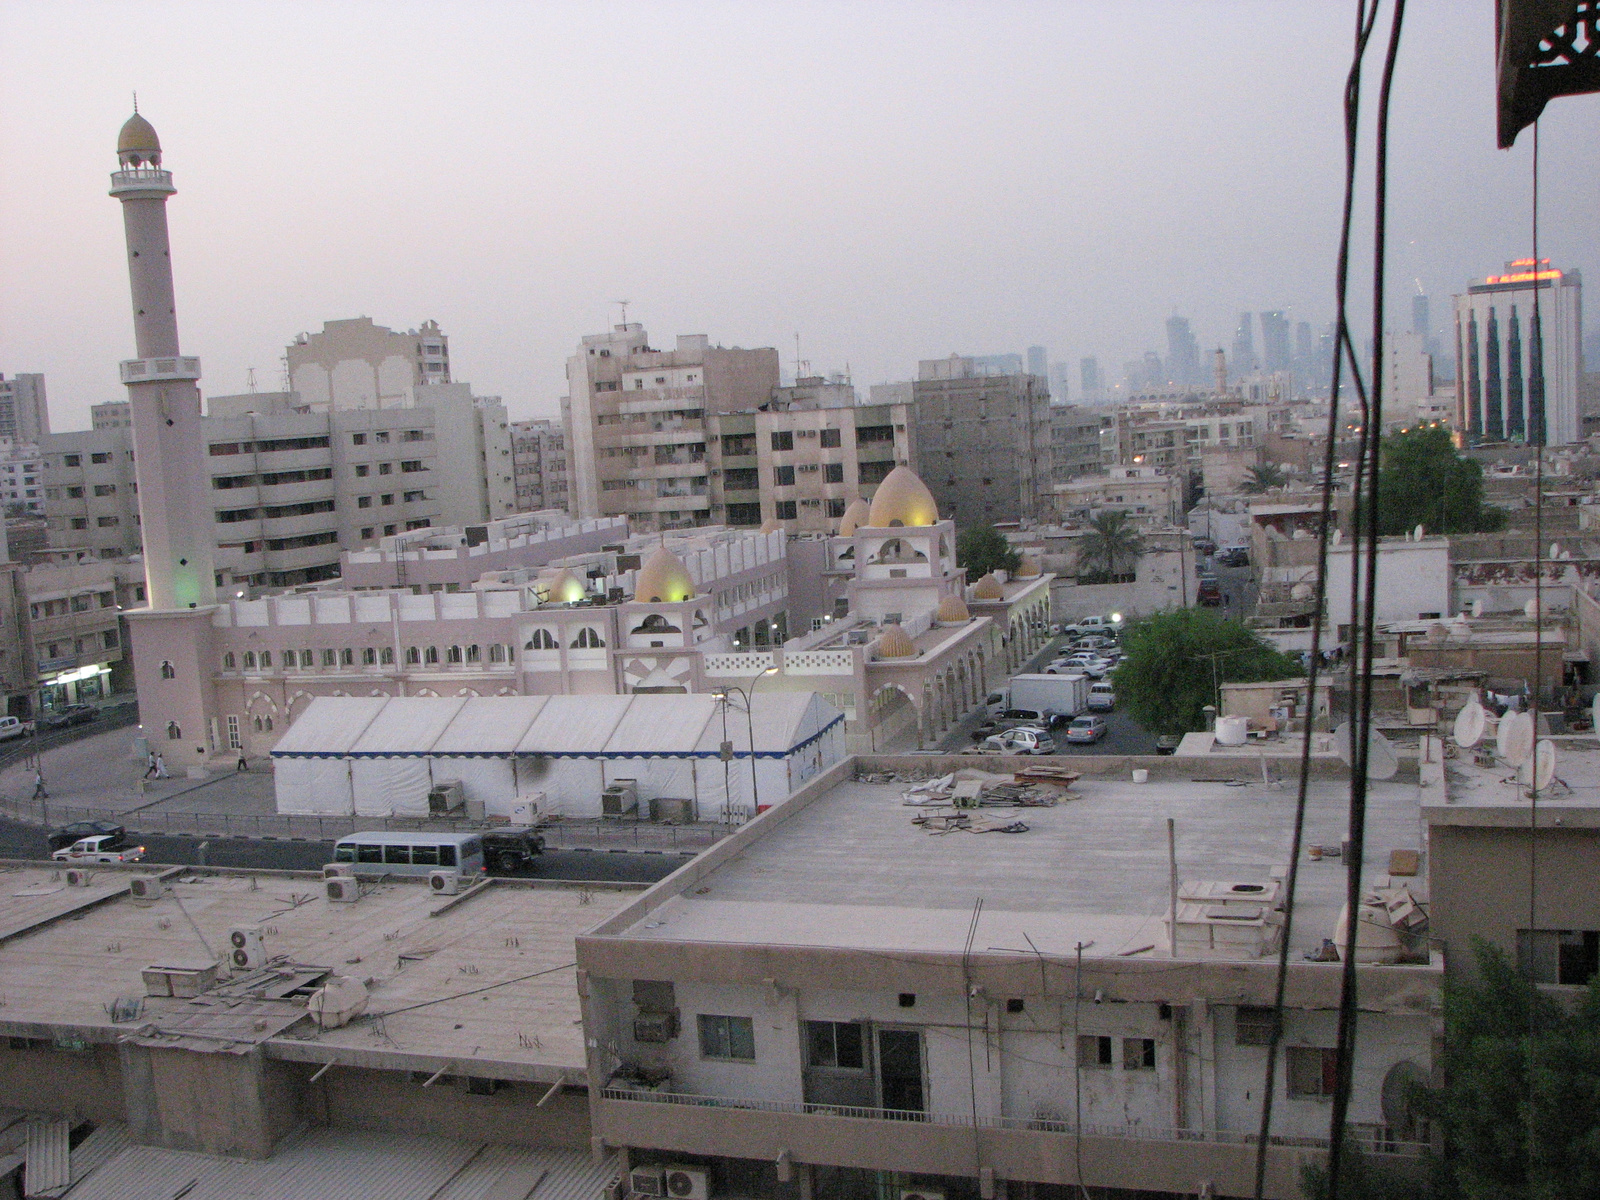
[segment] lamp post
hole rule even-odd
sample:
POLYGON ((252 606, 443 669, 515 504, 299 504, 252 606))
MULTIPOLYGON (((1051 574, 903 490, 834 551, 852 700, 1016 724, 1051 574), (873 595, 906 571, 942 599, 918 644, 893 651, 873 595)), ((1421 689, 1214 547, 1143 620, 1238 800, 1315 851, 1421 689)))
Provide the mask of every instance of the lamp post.
MULTIPOLYGON (((738 693, 742 699, 747 719, 747 732, 749 741, 752 781, 752 804, 759 814, 759 787, 753 725, 752 699, 756 686, 762 678, 779 673, 779 668, 774 665, 760 672, 753 677, 747 688, 734 685, 726 685, 714 694, 724 705, 724 746, 728 745, 726 738, 726 710, 729 693, 738 693)), ((725 797, 728 792, 725 784, 725 797)))

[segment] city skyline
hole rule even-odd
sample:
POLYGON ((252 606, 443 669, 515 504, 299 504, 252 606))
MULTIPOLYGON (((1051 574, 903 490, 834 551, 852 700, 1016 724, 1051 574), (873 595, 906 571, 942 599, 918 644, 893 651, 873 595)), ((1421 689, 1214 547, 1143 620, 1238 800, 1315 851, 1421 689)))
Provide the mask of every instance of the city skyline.
MULTIPOLYGON (((572 346, 619 320, 618 300, 662 337, 701 332, 726 345, 774 346, 791 371, 796 347, 817 373, 850 369, 857 386, 912 377, 919 358, 1046 349, 1054 363, 1094 357, 1113 386, 1123 363, 1164 348, 1167 317, 1188 318, 1201 356, 1229 343, 1238 312, 1280 311, 1319 330, 1329 317, 1340 154, 1337 102, 1350 41, 1344 9, 1162 5, 1164 38, 1143 42, 1139 61, 1107 53, 1122 34, 1120 18, 1088 6, 916 10, 819 6, 802 11, 616 6, 621 22, 562 7, 518 13, 468 5, 420 46, 404 19, 375 28, 352 9, 318 10, 317 37, 304 43, 293 7, 219 12, 179 4, 107 9, 93 26, 52 8, 5 2, 0 9, 23 56, 5 86, 12 118, 0 136, 13 161, 30 163, 30 185, 6 196, 0 258, 13 284, 0 310, 0 370, 46 374, 58 429, 87 425, 88 405, 116 397, 115 363, 133 352, 121 281, 103 266, 121 231, 95 198, 104 181, 104 130, 126 116, 136 86, 183 182, 172 213, 186 352, 203 356, 207 395, 278 387, 278 358, 296 333, 360 314, 400 330, 436 318, 454 340, 454 376, 506 401, 513 418, 553 415, 572 346), (575 54, 599 28, 604 54, 575 54), (368 72, 338 68, 352 54, 368 72)), ((1438 313, 1473 280, 1526 253, 1529 146, 1492 150, 1492 7, 1415 4, 1395 90, 1390 272, 1396 328, 1419 279, 1438 313)), ((1600 224, 1582 191, 1597 165, 1581 102, 1546 115, 1541 255, 1581 271, 1600 224)))

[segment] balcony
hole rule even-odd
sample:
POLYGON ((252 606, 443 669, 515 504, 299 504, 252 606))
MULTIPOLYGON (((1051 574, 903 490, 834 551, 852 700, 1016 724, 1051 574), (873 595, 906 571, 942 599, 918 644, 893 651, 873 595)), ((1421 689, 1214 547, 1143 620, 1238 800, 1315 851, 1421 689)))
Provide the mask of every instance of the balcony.
POLYGON ((153 167, 140 167, 120 170, 111 174, 111 195, 116 196, 127 194, 151 193, 170 194, 175 192, 170 171, 153 167))
MULTIPOLYGON (((1176 1192, 1193 1191, 1195 1178, 1209 1178, 1219 1194, 1246 1195, 1253 1192, 1256 1135, 1252 1133, 1175 1129, 1133 1125, 1075 1127, 1069 1122, 937 1113, 703 1096, 608 1087, 602 1090, 596 1112, 597 1132, 611 1145, 771 1161, 786 1149, 796 1162, 929 1174, 973 1176, 975 1158, 1001 1178, 1067 1185, 1078 1184, 1077 1165, 1081 1159, 1084 1184, 1176 1192)), ((1300 1197, 1300 1166, 1325 1160, 1328 1143, 1324 1137, 1272 1137, 1267 1158, 1267 1197, 1300 1197)), ((1420 1161, 1425 1145, 1388 1139, 1385 1129, 1351 1125, 1352 1140, 1361 1151, 1389 1160, 1420 1161)))
POLYGON ((163 358, 124 360, 119 364, 121 380, 124 384, 165 381, 191 381, 199 379, 201 374, 200 359, 191 355, 163 358))

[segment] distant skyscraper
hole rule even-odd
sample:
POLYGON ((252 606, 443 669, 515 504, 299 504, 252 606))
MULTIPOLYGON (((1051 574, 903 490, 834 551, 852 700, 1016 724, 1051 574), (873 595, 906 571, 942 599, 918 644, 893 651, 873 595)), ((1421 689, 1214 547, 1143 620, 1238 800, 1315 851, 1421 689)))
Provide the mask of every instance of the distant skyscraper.
POLYGON ((1420 294, 1412 298, 1412 332, 1427 338, 1431 335, 1430 305, 1428 295, 1420 294))
POLYGON ((1049 384, 1052 402, 1057 403, 1067 403, 1070 395, 1070 364, 1066 362, 1054 362, 1050 367, 1049 384))
POLYGON ((1171 380, 1170 374, 1164 367, 1161 357, 1155 351, 1146 351, 1142 360, 1144 386, 1153 390, 1163 389, 1171 380))
POLYGON ((1167 374, 1171 382, 1183 386, 1197 386, 1202 382, 1198 346, 1187 319, 1174 315, 1167 320, 1166 325, 1168 351, 1167 364, 1167 374))
POLYGON ((1280 310, 1261 312, 1263 366, 1267 372, 1288 372, 1291 366, 1289 322, 1280 310))
POLYGON ((1026 353, 1027 373, 1042 378, 1048 379, 1048 359, 1046 347, 1036 345, 1028 347, 1026 353))
POLYGON ((1253 314, 1244 311, 1239 317, 1233 344, 1232 361, 1232 375, 1236 378, 1255 372, 1258 364, 1255 353, 1253 331, 1253 314))
POLYGON ((1297 392, 1303 393, 1316 390, 1319 376, 1315 341, 1310 323, 1302 320, 1295 325, 1294 373, 1297 392))
POLYGON ((1080 365, 1080 378, 1083 401, 1088 402, 1096 402, 1105 399, 1105 383, 1097 358, 1091 356, 1082 359, 1080 365))

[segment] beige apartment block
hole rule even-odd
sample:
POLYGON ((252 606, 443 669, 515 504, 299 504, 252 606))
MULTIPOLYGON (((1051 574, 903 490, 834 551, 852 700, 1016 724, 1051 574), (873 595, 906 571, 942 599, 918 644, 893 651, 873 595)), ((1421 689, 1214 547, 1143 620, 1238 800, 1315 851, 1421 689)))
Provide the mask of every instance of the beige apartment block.
POLYGON ((448 338, 431 319, 418 328, 401 333, 376 324, 368 317, 325 322, 321 333, 300 333, 284 352, 289 385, 315 411, 355 408, 378 408, 405 403, 411 388, 451 382, 448 338))
POLYGON ((570 508, 581 519, 625 514, 637 533, 704 524, 711 520, 711 491, 706 456, 707 414, 750 411, 768 402, 779 382, 779 360, 775 348, 742 349, 711 346, 707 335, 680 335, 672 351, 654 350, 641 323, 624 323, 606 333, 585 336, 567 365, 569 394, 562 404, 571 479, 570 508))
POLYGON ((1111 466, 1103 474, 1087 475, 1053 486, 1057 517, 1064 521, 1086 521, 1102 511, 1122 511, 1143 526, 1166 526, 1178 523, 1183 496, 1184 479, 1149 467, 1111 466))
MULTIPOLYGON (((127 653, 127 632, 120 619, 124 610, 145 603, 143 564, 138 561, 85 559, 79 562, 37 563, 18 579, 26 609, 25 633, 29 650, 16 679, 22 689, 35 692, 40 708, 46 710, 100 698, 132 686, 131 656, 127 653)), ((0 657, 0 673, 5 675, 9 690, 12 679, 4 657, 0 657)))
POLYGON ((569 506, 569 472, 565 431, 558 421, 547 419, 534 419, 510 423, 510 430, 516 512, 525 513, 549 509, 567 511, 569 506))
POLYGON ((7 439, 16 443, 37 443, 40 438, 50 432, 45 377, 37 373, 20 373, 8 379, 0 373, 0 439, 7 439))

